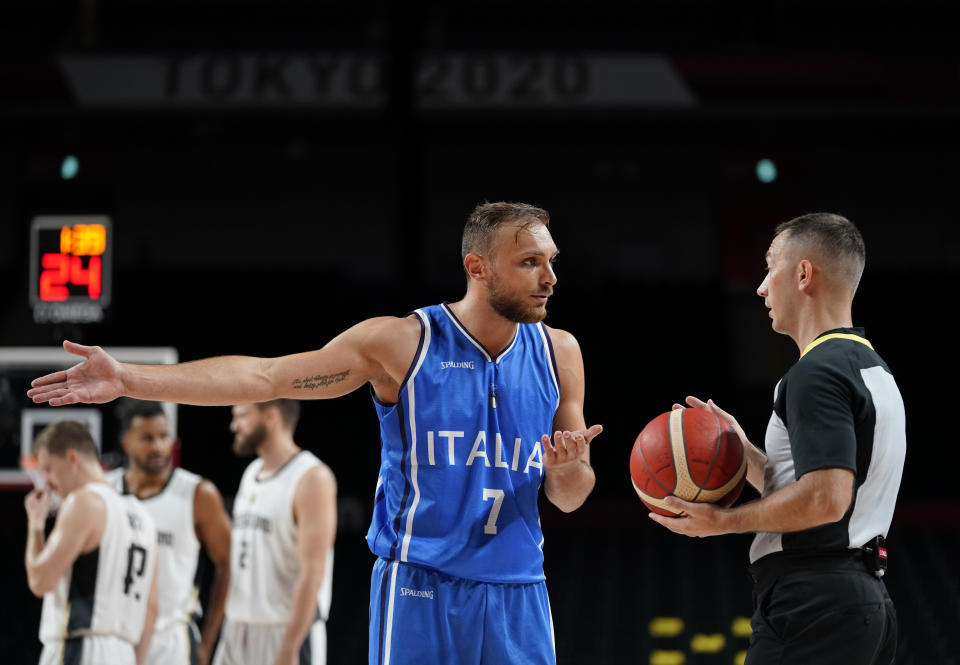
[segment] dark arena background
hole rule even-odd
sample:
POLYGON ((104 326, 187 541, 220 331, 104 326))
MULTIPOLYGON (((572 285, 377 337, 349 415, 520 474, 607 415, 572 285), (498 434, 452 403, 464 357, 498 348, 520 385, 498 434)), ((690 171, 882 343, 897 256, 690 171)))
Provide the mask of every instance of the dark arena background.
MULTIPOLYGON (((587 0, 386 3, 300 0, 8 0, 0 10, 0 340, 8 362, 0 368, 0 451, 4 468, 0 645, 4 664, 37 662, 40 602, 29 593, 23 570, 24 484, 17 472, 27 379, 41 370, 16 368, 27 347, 54 348, 65 338, 108 347, 171 348, 181 361, 226 354, 278 355, 316 348, 356 321, 459 298, 465 288, 458 247, 464 219, 479 201, 515 200, 546 207, 561 255, 548 323, 578 336, 587 368, 586 420, 606 427, 592 447, 598 486, 582 508, 567 516, 542 501, 546 567, 560 664, 740 664, 750 630, 751 594, 746 569, 749 535, 690 540, 653 525, 631 487, 627 458, 642 425, 688 394, 711 397, 738 417, 753 441, 762 442, 775 383, 799 355, 791 341, 774 333, 757 291, 773 226, 808 211, 837 211, 859 224, 869 256, 853 314, 897 378, 907 409, 908 455, 889 544, 888 586, 901 618, 898 664, 943 665, 960 662, 960 504, 957 499, 955 314, 960 263, 960 58, 948 1, 724 3, 680 0, 627 3, 587 0), (71 224, 87 215, 110 220, 101 267, 101 302, 51 309, 38 294, 38 218, 71 224)), ((327 462, 338 477, 340 504, 329 643, 330 664, 365 663, 370 555, 364 541, 377 475, 380 433, 369 393, 361 390, 335 402, 307 402, 295 439, 327 462)), ((213 480, 229 501, 247 462, 232 455, 228 408, 181 407, 176 410, 181 463, 213 480)), ((105 459, 117 462, 116 422, 111 405, 99 408, 105 459)))

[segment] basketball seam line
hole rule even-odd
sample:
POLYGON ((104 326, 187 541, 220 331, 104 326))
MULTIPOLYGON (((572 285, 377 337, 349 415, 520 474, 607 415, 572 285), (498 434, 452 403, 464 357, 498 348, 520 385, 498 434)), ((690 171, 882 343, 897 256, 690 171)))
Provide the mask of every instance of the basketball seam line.
POLYGON ((679 512, 673 511, 664 504, 664 499, 668 497, 659 498, 651 496, 642 490, 637 486, 635 481, 631 478, 633 486, 640 499, 648 504, 648 507, 655 506, 660 509, 666 511, 675 516, 682 514, 679 512))
POLYGON ((703 489, 693 478, 689 463, 689 452, 686 446, 685 417, 685 413, 686 409, 683 409, 683 413, 681 415, 681 425, 680 429, 682 440, 682 449, 684 453, 684 457, 683 461, 690 479, 697 488, 696 494, 692 497, 691 501, 696 502, 698 499, 703 489))
MULTIPOLYGON (((669 495, 673 492, 670 490, 661 482, 652 469, 645 458, 642 445, 638 447, 641 460, 646 468, 650 477, 669 495)), ((672 457, 672 449, 671 451, 671 459, 672 457)), ((673 464, 675 468, 675 463, 673 463, 673 464)))
MULTIPOLYGON (((717 434, 713 459, 712 460, 710 466, 704 479, 704 485, 706 485, 709 481, 719 455, 719 450, 722 443, 722 427, 719 418, 714 414, 717 425, 717 434)), ((700 485, 701 492, 706 488, 700 485)), ((698 492, 699 497, 700 492, 698 492)))

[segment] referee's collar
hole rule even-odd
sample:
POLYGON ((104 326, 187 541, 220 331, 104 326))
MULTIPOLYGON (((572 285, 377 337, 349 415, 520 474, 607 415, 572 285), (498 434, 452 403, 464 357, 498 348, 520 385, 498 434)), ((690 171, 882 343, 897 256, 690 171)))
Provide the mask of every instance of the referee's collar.
POLYGON ((865 332, 863 327, 852 327, 850 328, 839 328, 826 331, 817 336, 812 342, 808 344, 801 354, 801 358, 818 345, 831 339, 845 339, 854 341, 863 344, 874 351, 872 344, 865 338, 865 332))

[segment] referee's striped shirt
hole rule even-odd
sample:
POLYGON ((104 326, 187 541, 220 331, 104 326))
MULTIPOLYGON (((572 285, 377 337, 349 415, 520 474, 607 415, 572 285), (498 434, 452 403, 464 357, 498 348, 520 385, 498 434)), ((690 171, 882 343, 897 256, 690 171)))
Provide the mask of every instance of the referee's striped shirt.
POLYGON ((822 333, 804 351, 798 361, 779 382, 774 392, 774 407, 765 436, 767 459, 764 475, 764 497, 809 472, 826 468, 847 468, 854 472, 855 479, 853 500, 842 520, 801 531, 785 533, 757 533, 750 551, 751 563, 773 552, 827 552, 859 547, 877 535, 887 536, 900 484, 906 449, 904 405, 899 389, 886 364, 866 339, 862 328, 841 328, 822 333))

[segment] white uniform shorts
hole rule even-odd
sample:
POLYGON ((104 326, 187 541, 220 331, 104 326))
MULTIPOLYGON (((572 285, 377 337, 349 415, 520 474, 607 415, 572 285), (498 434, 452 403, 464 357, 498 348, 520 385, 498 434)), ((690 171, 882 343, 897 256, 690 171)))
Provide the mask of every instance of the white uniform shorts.
POLYGON ((135 647, 129 642, 113 636, 103 635, 92 635, 48 642, 44 643, 40 658, 39 665, 136 665, 135 647))
POLYGON ((195 665, 197 661, 197 649, 199 641, 195 624, 178 623, 162 631, 154 633, 150 645, 145 665, 195 665))
MULTIPOLYGON (((250 624, 233 622, 226 620, 224 624, 213 661, 213 665, 261 665, 272 663, 276 654, 280 649, 287 626, 283 624, 250 624)), ((298 665, 326 665, 326 630, 324 621, 315 621, 301 646, 298 665)))

